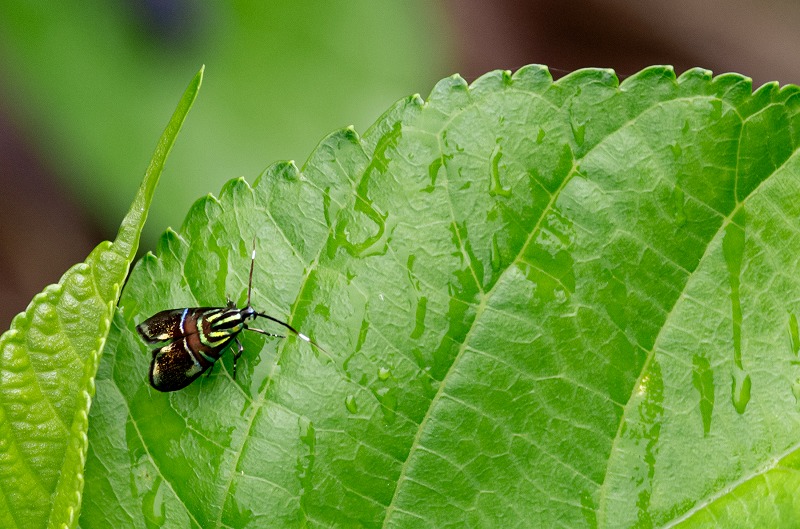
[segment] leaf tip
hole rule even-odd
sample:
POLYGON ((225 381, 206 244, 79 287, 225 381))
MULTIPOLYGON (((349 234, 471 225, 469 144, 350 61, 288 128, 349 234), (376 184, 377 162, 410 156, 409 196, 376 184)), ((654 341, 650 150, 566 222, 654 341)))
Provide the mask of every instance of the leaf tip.
POLYGON ((262 172, 255 181, 253 185, 253 189, 260 188, 262 185, 267 186, 272 186, 275 181, 297 181, 299 174, 299 169, 294 160, 274 162, 262 172))
POLYGON ((195 86, 195 90, 198 90, 202 84, 202 83, 204 76, 205 64, 202 64, 200 68, 193 79, 192 84, 193 85, 195 86))
POLYGON ((353 125, 350 125, 331 134, 320 142, 320 146, 327 145, 333 146, 342 141, 346 143, 358 144, 360 140, 358 133, 353 125))
POLYGON ((432 90, 428 98, 428 103, 444 102, 450 100, 451 96, 458 94, 461 98, 468 93, 469 86, 460 74, 454 74, 443 79, 436 84, 432 90))
MULTIPOLYGON (((677 77, 677 81, 680 83, 684 83, 693 80, 697 80, 705 82, 710 82, 713 78, 713 71, 699 67, 695 67, 687 70, 677 77)), ((654 70, 658 68, 671 72, 674 77, 675 74, 673 66, 662 66, 660 67, 651 67, 641 71, 644 72, 654 70)))
POLYGON ((180 235, 172 228, 168 227, 162 234, 156 246, 156 253, 160 255, 166 254, 172 251, 171 249, 181 245, 183 241, 180 235))
POLYGON ((224 184, 220 191, 219 196, 220 198, 227 195, 234 196, 244 192, 252 192, 252 189, 243 176, 240 176, 229 180, 224 184))
POLYGON ((354 126, 355 125, 349 125, 343 129, 343 133, 345 137, 351 140, 355 141, 359 141, 359 135, 354 126))

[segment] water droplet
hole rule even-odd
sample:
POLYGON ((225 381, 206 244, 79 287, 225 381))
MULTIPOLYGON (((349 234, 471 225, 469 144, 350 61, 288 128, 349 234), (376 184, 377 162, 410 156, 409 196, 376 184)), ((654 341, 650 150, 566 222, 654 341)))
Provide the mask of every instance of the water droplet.
POLYGON ((415 326, 410 335, 412 339, 420 338, 424 332, 425 328, 425 320, 427 309, 427 297, 422 296, 417 300, 416 315, 416 321, 415 326))
POLYGON ((441 157, 436 159, 428 166, 428 175, 430 179, 430 184, 426 187, 421 190, 428 193, 429 193, 434 191, 437 179, 439 172, 443 168, 444 164, 443 158, 441 157))
POLYGON ((388 249, 388 239, 392 228, 387 230, 387 223, 388 213, 381 213, 375 206, 367 194, 369 178, 363 177, 357 191, 358 197, 351 212, 338 216, 332 240, 333 248, 328 251, 328 255, 335 254, 336 248, 343 248, 351 255, 355 257, 384 254, 388 249))
MULTIPOLYGON (((641 380, 635 394, 631 400, 633 404, 632 412, 623 424, 630 428, 621 435, 632 442, 625 447, 627 455, 638 462, 632 481, 633 488, 630 492, 630 498, 636 498, 636 504, 644 513, 649 512, 655 477, 656 462, 659 461, 660 435, 664 419, 664 383, 660 365, 656 358, 652 358, 647 370, 641 380)), ((645 519, 639 519, 637 526, 650 526, 645 519)))
POLYGON ((585 140, 585 130, 586 126, 585 123, 578 124, 571 122, 572 131, 576 143, 578 147, 582 146, 585 140))
POLYGON ((552 209, 542 222, 542 228, 538 237, 530 243, 525 253, 524 263, 518 264, 519 268, 535 286, 534 294, 537 299, 544 302, 556 301, 561 303, 571 294, 575 292, 575 283, 574 260, 572 254, 572 248, 575 237, 575 231, 572 221, 558 209, 552 209))
POLYGON ((362 321, 360 326, 359 333, 354 351, 354 353, 359 352, 362 348, 366 340, 368 333, 370 325, 369 321, 365 317, 362 321))
POLYGON ((301 417, 298 421, 300 432, 299 438, 303 446, 301 446, 298 455, 296 468, 298 481, 300 482, 300 505, 304 507, 307 494, 314 490, 313 483, 313 469, 315 461, 315 452, 316 436, 315 429, 312 422, 305 418, 301 417))
POLYGON ((145 493, 142 499, 142 511, 147 527, 151 528, 162 527, 166 518, 166 507, 164 501, 163 481, 160 476, 156 476, 153 483, 152 488, 145 493))
POLYGON ((385 367, 380 367, 378 370, 378 376, 379 380, 384 381, 388 380, 391 375, 391 371, 389 368, 385 367))
POLYGON ((793 383, 792 388, 792 392, 795 398, 796 404, 800 404, 800 378, 799 378, 793 383))
POLYGON ((628 298, 628 293, 626 283, 615 276, 613 271, 603 271, 608 274, 608 278, 605 283, 599 290, 600 300, 607 313, 618 327, 623 330, 628 327, 628 312, 630 305, 628 298))
POLYGON ((736 410, 739 414, 743 414, 750 399, 751 395, 751 380, 749 375, 739 368, 735 368, 732 377, 732 402, 736 410))
POLYGON ((349 393, 345 399, 345 404, 346 408, 349 412, 354 414, 358 412, 358 408, 356 403, 355 396, 349 393))
POLYGON ((407 267, 408 277, 409 281, 413 287, 416 291, 420 291, 420 285, 418 280, 414 278, 413 268, 416 256, 412 254, 408 256, 407 263, 407 267))
POLYGON ((672 207, 674 211, 675 224, 679 227, 686 225, 687 217, 685 210, 685 199, 683 190, 679 186, 675 186, 671 196, 672 207))
POLYGON ((789 330, 791 346, 793 353, 797 356, 800 349, 800 333, 798 327, 798 323, 797 318, 794 313, 789 313, 789 330))
POLYGON ((491 179, 489 192, 490 196, 500 196, 507 197, 511 196, 511 189, 503 187, 500 174, 500 161, 502 157, 502 150, 501 145, 497 144, 491 156, 491 179))
POLYGON ((692 384, 699 393, 699 405, 703 426, 704 436, 709 435, 713 411, 715 394, 713 372, 710 366, 708 359, 699 355, 693 355, 692 384))
POLYGON ((432 355, 430 360, 417 349, 413 352, 421 369, 425 370, 437 381, 442 381, 450 368, 458 352, 459 340, 452 337, 465 337, 474 319, 474 313, 470 311, 471 305, 462 301, 463 297, 466 297, 478 289, 473 290, 467 278, 467 272, 455 275, 463 287, 457 296, 451 295, 456 293, 457 287, 450 285, 451 296, 446 315, 448 323, 447 331, 442 337, 438 345, 431 351, 432 355))
POLYGON ((492 243, 490 251, 490 259, 491 265, 493 272, 497 272, 501 271, 502 261, 502 257, 497 237, 497 233, 494 233, 492 237, 492 243))
POLYGON ((742 312, 740 294, 740 279, 745 243, 745 218, 744 209, 740 209, 733 217, 725 229, 725 234, 723 238, 723 252, 728 271, 730 289, 734 370, 732 390, 732 400, 737 411, 742 414, 750 398, 750 377, 743 372, 741 339, 742 317, 742 312))
MULTIPOLYGON (((233 480, 231 483, 230 490, 226 500, 225 517, 226 526, 235 527, 246 527, 253 521, 253 511, 244 507, 239 501, 237 497, 241 494, 245 499, 247 496, 247 492, 239 492, 240 487, 244 490, 249 484, 233 480)), ((242 470, 239 475, 243 475, 242 470)))
POLYGON ((330 306, 320 303, 313 306, 313 313, 320 316, 326 320, 330 320, 330 306))
POLYGON ((397 400, 397 388, 380 388, 375 393, 376 397, 378 398, 385 421, 390 424, 394 422, 396 418, 396 412, 398 403, 397 400))
POLYGON ((454 248, 453 255, 460 255, 464 264, 464 268, 453 272, 456 283, 451 283, 450 288, 461 300, 471 302, 474 300, 480 290, 483 279, 484 266, 477 258, 472 248, 467 229, 467 223, 458 224, 454 222, 449 227, 452 237, 452 241, 454 248))

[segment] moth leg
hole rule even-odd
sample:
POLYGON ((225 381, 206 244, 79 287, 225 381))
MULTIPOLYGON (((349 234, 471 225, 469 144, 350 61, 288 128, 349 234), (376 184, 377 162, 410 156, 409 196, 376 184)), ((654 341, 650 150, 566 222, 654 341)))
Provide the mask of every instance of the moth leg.
POLYGON ((272 337, 281 338, 285 338, 285 336, 283 335, 278 334, 269 332, 259 329, 247 326, 246 329, 255 332, 268 336, 272 337))
POLYGON ((233 357, 233 379, 236 380, 237 359, 240 357, 244 350, 243 346, 237 337, 234 339, 237 345, 237 351, 233 357))
POLYGON ((215 363, 211 365, 206 372, 206 378, 210 377, 211 374, 214 369, 215 365, 215 363))

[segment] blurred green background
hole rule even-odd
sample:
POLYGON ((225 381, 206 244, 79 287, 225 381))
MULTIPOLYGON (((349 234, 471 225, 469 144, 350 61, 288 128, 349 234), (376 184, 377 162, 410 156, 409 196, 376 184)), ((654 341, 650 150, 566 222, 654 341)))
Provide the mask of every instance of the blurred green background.
POLYGON ((251 181, 275 160, 295 159, 301 166, 322 136, 351 124, 362 134, 395 100, 417 92, 425 97, 438 79, 460 72, 468 81, 493 68, 515 69, 527 63, 548 63, 556 77, 583 66, 613 67, 622 77, 651 64, 674 64, 678 73, 692 66, 748 74, 759 84, 770 80, 800 81, 800 60, 796 55, 800 4, 784 1, 743 0, 736 3, 712 0, 703 3, 607 0, 496 2, 469 0, 439 2, 352 0, 346 2, 149 0, 62 2, 0 0, 0 301, 0 328, 5 329, 13 315, 24 309, 32 296, 85 256, 100 240, 113 238, 143 174, 157 140, 185 86, 203 63, 207 66, 203 88, 162 176, 141 246, 147 251, 167 226, 178 227, 192 202, 208 192, 216 194, 225 180, 242 175, 251 181))

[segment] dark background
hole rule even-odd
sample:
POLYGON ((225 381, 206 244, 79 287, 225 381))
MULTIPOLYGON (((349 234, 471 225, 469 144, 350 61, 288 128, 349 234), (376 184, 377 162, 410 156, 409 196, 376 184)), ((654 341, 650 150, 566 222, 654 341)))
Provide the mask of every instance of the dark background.
POLYGON ((319 140, 328 133, 352 123, 361 134, 397 99, 416 92, 426 96, 437 80, 457 72, 470 81, 491 69, 516 69, 531 62, 550 65, 554 78, 583 67, 609 67, 623 78, 653 64, 672 64, 678 74, 695 65, 720 73, 737 72, 752 77, 755 88, 766 82, 797 83, 800 79, 800 4, 789 1, 639 1, 605 0, 513 2, 509 1, 379 2, 359 0, 345 2, 243 1, 222 5, 186 0, 98 2, 71 4, 0 0, 0 330, 48 283, 56 282, 68 267, 82 260, 100 240, 112 239, 140 181, 157 140, 183 90, 201 64, 207 64, 204 86, 163 174, 141 246, 152 249, 157 236, 169 225, 178 227, 193 200, 218 190, 227 179, 244 175, 250 182, 273 161, 295 158, 300 166, 319 140))

